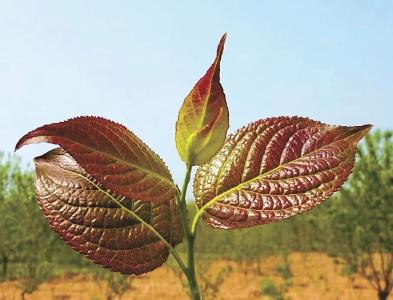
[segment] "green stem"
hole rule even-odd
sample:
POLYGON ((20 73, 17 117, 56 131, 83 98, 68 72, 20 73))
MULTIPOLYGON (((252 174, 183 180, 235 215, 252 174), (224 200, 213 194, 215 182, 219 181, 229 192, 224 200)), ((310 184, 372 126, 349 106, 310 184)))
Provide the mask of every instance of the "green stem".
POLYGON ((185 274, 187 278, 191 297, 194 300, 200 300, 201 298, 196 276, 195 268, 194 249, 195 233, 191 232, 188 219, 188 215, 187 210, 185 198, 191 175, 192 167, 191 165, 187 165, 187 168, 185 177, 180 197, 180 200, 178 197, 178 203, 180 214, 181 221, 182 221, 187 249, 187 271, 185 274))
POLYGON ((187 243, 187 248, 188 260, 187 258, 188 264, 188 269, 189 273, 187 279, 188 277, 188 282, 191 296, 193 300, 200 300, 201 298, 199 289, 196 277, 195 267, 194 250, 194 245, 195 237, 193 234, 189 239, 187 243))
POLYGON ((204 206, 195 213, 197 214, 195 214, 192 222, 191 231, 192 234, 195 234, 198 223, 198 222, 204 211, 207 206, 206 205, 204 206))

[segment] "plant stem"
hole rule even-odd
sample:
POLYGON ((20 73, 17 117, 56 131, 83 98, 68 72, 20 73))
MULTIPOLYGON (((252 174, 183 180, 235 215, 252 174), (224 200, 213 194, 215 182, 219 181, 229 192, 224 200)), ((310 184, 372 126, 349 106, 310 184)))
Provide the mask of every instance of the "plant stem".
POLYGON ((197 228, 198 222, 203 213, 205 209, 205 206, 204 206, 198 210, 194 216, 193 221, 192 219, 191 233, 194 234, 195 234, 197 228))
POLYGON ((195 269, 194 250, 194 243, 195 237, 193 234, 190 238, 187 243, 188 265, 188 270, 189 274, 188 278, 188 282, 191 296, 193 300, 200 300, 201 298, 199 289, 196 277, 195 269))
POLYGON ((187 248, 187 269, 186 275, 188 282, 190 293, 192 300, 200 300, 201 298, 199 289, 196 277, 195 268, 194 249, 195 233, 191 232, 189 224, 188 216, 185 198, 188 186, 190 179, 192 169, 192 165, 187 165, 186 173, 183 185, 181 192, 180 199, 178 199, 178 203, 180 216, 183 226, 185 237, 186 244, 187 248))

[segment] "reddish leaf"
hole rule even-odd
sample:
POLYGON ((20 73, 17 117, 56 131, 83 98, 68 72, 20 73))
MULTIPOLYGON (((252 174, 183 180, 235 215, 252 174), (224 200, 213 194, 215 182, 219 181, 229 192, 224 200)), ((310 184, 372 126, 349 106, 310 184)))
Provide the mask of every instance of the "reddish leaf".
POLYGON ((227 229, 245 227, 268 223, 289 217, 312 208, 322 202, 340 187, 349 175, 353 167, 357 144, 370 128, 370 125, 351 127, 333 126, 299 117, 280 117, 260 120, 240 129, 228 137, 222 148, 209 162, 198 169, 194 183, 194 193, 198 207, 205 206, 206 210, 203 215, 205 222, 214 227, 227 229))
POLYGON ((215 60, 206 73, 196 84, 185 99, 179 112, 178 119, 176 125, 176 144, 178 152, 182 160, 191 165, 199 165, 207 161, 214 156, 221 147, 225 139, 229 124, 229 115, 224 92, 220 82, 220 63, 224 48, 226 34, 224 34, 219 43, 215 60))
POLYGON ((76 160, 78 164, 106 188, 128 198, 152 202, 167 202, 175 197, 176 189, 169 171, 161 159, 144 143, 125 127, 109 120, 97 117, 79 117, 62 122, 46 125, 33 130, 20 139, 16 146, 16 149, 31 143, 47 142, 59 145, 76 160))
POLYGON ((157 230, 160 234, 174 245, 181 240, 181 227, 174 199, 167 203, 132 200, 120 197, 105 189, 97 183, 77 164, 73 158, 59 147, 35 159, 36 169, 36 191, 37 199, 52 229, 59 234, 66 243, 95 262, 116 271, 128 274, 141 274, 153 270, 165 262, 168 256, 168 246, 137 219, 116 204, 116 199, 157 230))

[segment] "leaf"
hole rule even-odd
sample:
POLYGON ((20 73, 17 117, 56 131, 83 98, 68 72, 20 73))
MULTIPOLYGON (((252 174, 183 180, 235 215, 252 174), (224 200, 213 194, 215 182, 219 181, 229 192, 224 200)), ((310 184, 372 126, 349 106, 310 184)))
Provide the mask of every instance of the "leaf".
POLYGON ((333 126, 304 118, 296 117, 279 117, 260 120, 243 127, 227 138, 221 150, 206 164, 198 168, 194 183, 194 193, 198 207, 202 208, 204 221, 213 227, 226 229, 246 227, 268 223, 286 218, 310 209, 322 202, 333 193, 338 190, 350 174, 353 167, 357 144, 372 125, 357 126, 353 127, 333 126))
POLYGON ((168 246, 148 228, 147 224, 154 227, 159 233, 173 245, 179 242, 182 236, 181 226, 174 199, 169 202, 149 202, 129 199, 119 196, 104 188, 93 179, 78 165, 74 159, 61 148, 57 148, 35 159, 36 173, 36 198, 52 229, 59 234, 62 239, 75 250, 83 254, 95 262, 113 270, 127 274, 140 274, 151 271, 165 262, 168 256, 168 246), (120 207, 116 201, 127 207, 133 214, 138 215, 140 220, 120 207))
POLYGON ((224 92, 220 82, 220 63, 226 37, 225 33, 219 43, 215 60, 206 73, 196 84, 185 99, 179 112, 178 119, 176 125, 176 144, 178 152, 182 160, 188 164, 193 165, 199 165, 211 159, 214 155, 221 147, 225 139, 229 124, 229 115, 224 92))
POLYGON ((62 122, 45 125, 34 130, 22 137, 16 145, 16 150, 27 144, 45 142, 57 144, 70 154, 83 169, 106 188, 128 198, 151 202, 167 202, 176 197, 177 190, 169 171, 159 156, 124 126, 100 117, 79 117, 62 122))

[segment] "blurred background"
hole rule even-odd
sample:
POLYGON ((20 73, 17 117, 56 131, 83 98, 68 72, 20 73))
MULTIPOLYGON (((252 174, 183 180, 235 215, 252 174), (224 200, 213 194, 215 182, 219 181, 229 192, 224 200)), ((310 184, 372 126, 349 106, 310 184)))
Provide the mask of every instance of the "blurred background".
MULTIPOLYGON (((391 116, 393 112, 393 1, 203 1, 193 2, 167 1, 159 3, 126 1, 107 2, 87 1, 0 1, 0 183, 0 299, 187 299, 187 289, 175 264, 171 259, 161 268, 137 278, 113 273, 95 265, 70 249, 49 228, 34 198, 32 158, 52 149, 52 145, 36 145, 23 148, 14 156, 13 150, 18 138, 39 126, 81 115, 99 115, 124 124, 141 138, 165 160, 178 184, 183 180, 184 167, 177 154, 174 139, 174 125, 183 99, 213 61, 218 40, 224 32, 228 32, 221 70, 221 78, 230 111, 230 133, 250 122, 267 117, 285 115, 305 116, 331 124, 350 125, 373 124, 374 128, 361 144, 353 174, 340 192, 312 211, 275 224, 228 232, 213 230, 200 224, 196 248, 200 283, 206 299, 387 299, 393 285, 393 137, 391 116)), ((188 195, 191 214, 193 197, 191 189, 188 195)), ((178 251, 184 252, 183 244, 178 251)))

